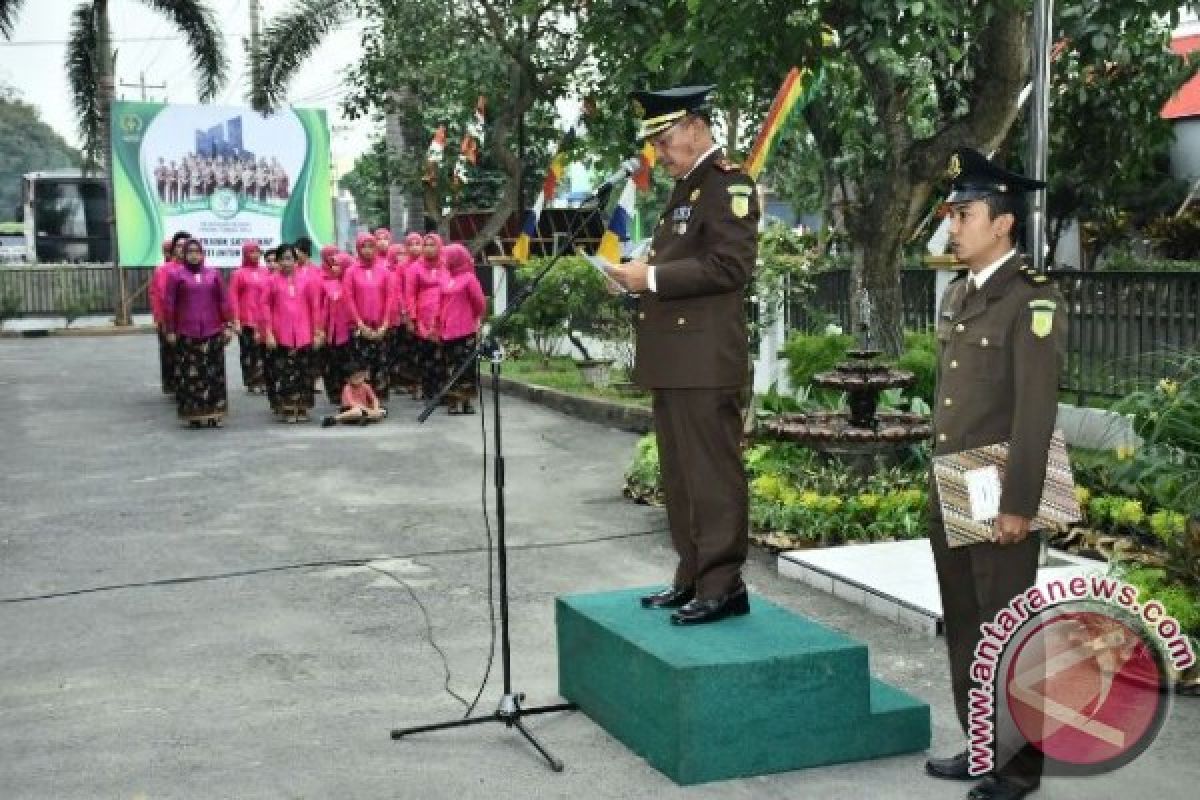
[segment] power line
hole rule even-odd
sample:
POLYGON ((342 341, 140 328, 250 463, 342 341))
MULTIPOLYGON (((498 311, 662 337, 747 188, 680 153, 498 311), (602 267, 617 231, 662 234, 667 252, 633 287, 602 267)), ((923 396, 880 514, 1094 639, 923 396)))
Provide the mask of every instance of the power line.
MULTIPOLYGON (((0 47, 24 47, 68 45, 70 40, 62 39, 40 40, 8 41, 0 42, 0 47)), ((171 36, 158 36, 126 37, 110 39, 113 44, 168 41, 179 39, 179 35, 171 36)))

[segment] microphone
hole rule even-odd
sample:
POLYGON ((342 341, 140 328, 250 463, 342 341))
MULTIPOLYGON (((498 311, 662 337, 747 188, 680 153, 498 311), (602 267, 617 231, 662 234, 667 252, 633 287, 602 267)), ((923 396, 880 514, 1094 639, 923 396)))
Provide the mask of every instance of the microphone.
POLYGON ((626 179, 643 166, 640 154, 628 158, 620 163, 617 169, 601 182, 592 192, 589 199, 595 199, 603 196, 617 184, 626 179))

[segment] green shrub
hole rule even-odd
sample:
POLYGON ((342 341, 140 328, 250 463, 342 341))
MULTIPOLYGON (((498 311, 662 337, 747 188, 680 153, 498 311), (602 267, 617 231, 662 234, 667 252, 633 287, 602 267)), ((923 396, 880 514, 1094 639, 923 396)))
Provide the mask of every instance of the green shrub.
POLYGON ((637 498, 646 499, 657 498, 661 492, 661 471, 656 438, 654 434, 647 434, 637 442, 633 459, 625 475, 627 493, 637 498))
POLYGON ((1143 606, 1148 599, 1158 600, 1163 606, 1166 613, 1175 618, 1184 632, 1193 637, 1200 637, 1200 601, 1194 589, 1170 581, 1165 570, 1158 568, 1122 565, 1117 567, 1116 572, 1119 577, 1139 590, 1139 601, 1143 606))
POLYGON ((1167 259, 1187 260, 1200 258, 1200 211, 1191 209, 1179 215, 1163 216, 1156 219, 1147 225, 1145 232, 1157 252, 1167 259))
POLYGON ((793 334, 783 346, 783 355, 789 360, 788 372, 791 385, 798 388, 808 386, 816 374, 830 370, 846 358, 847 351, 854 347, 854 340, 852 336, 841 334, 821 335, 793 334))
POLYGON ((16 289, 6 288, 0 288, 0 323, 7 319, 15 318, 21 310, 22 306, 22 300, 21 295, 16 289))
MULTIPOLYGON (((603 276, 582 257, 567 257, 560 260, 535 289, 521 308, 511 319, 512 328, 505 335, 511 339, 524 332, 531 347, 545 359, 551 355, 560 337, 567 336, 583 358, 588 359, 591 355, 575 332, 592 334, 600 338, 618 338, 624 329, 620 323, 629 314, 621 307, 620 300, 609 293, 603 276)), ((534 259, 521 267, 517 274, 519 284, 524 285, 533 279, 545 266, 545 259, 534 259)))
POLYGON ((922 334, 910 333, 905 336, 905 351, 897 361, 896 366, 900 369, 912 372, 914 376, 914 384, 905 391, 911 395, 920 398, 931 407, 936 395, 937 372, 936 340, 933 334, 922 334))

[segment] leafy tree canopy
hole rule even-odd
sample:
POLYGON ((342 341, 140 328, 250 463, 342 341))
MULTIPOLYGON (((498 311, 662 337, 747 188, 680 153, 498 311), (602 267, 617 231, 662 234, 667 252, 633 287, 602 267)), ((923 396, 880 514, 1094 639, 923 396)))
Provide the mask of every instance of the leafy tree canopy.
POLYGON ((37 109, 22 100, 16 91, 10 87, 0 86, 0 220, 16 220, 21 202, 21 178, 24 173, 35 171, 79 167, 81 163, 81 154, 42 120, 37 109))

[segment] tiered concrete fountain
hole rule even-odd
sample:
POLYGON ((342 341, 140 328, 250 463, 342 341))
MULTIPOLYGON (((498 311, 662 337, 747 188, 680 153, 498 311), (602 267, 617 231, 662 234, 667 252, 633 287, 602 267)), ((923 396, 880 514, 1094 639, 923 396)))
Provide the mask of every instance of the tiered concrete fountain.
POLYGON ((894 461, 903 446, 929 439, 933 435, 929 418, 917 413, 878 409, 879 396, 884 390, 909 387, 915 378, 912 373, 872 362, 882 353, 873 348, 870 331, 871 305, 866 289, 859 291, 857 300, 859 311, 859 348, 848 353, 850 360, 840 364, 832 371, 817 374, 812 381, 814 386, 846 392, 848 410, 780 414, 764 425, 766 435, 778 439, 798 442, 844 461, 863 474, 873 471, 880 462, 894 461))

